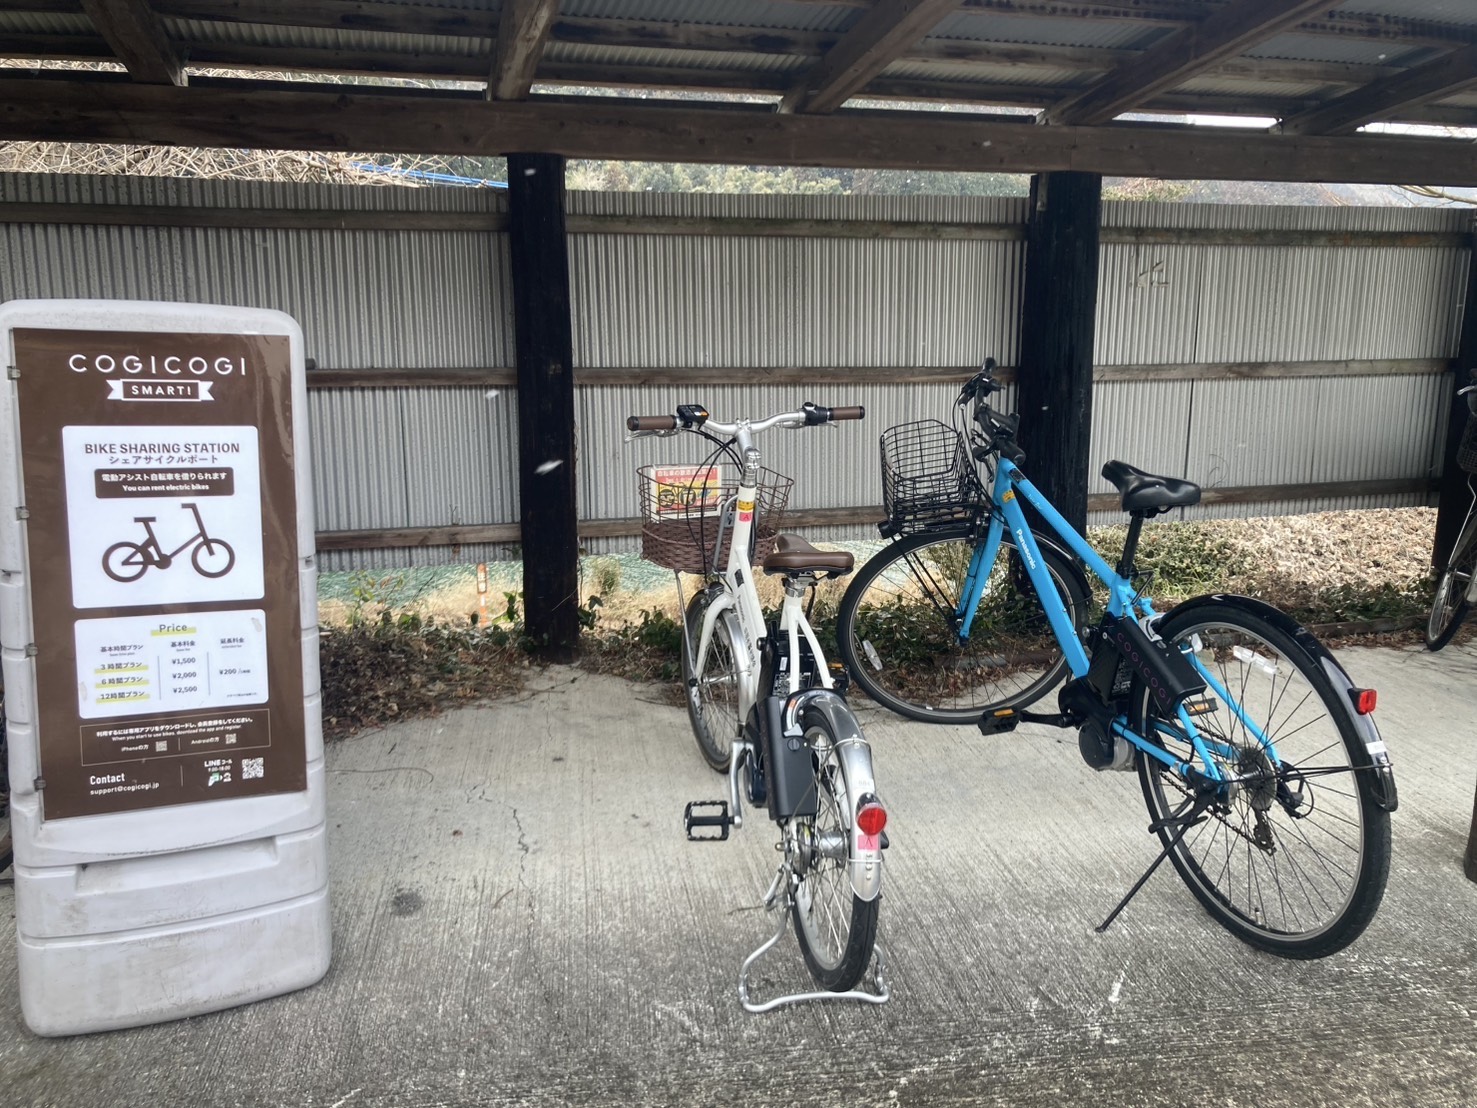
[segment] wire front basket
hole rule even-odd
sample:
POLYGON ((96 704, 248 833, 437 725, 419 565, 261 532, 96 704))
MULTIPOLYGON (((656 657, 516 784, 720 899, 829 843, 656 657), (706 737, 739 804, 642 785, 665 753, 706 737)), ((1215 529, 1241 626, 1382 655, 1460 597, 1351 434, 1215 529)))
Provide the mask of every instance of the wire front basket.
MULTIPOLYGON (((638 492, 642 509, 642 557, 670 569, 697 574, 726 567, 737 512, 745 510, 737 501, 738 483, 724 478, 722 465, 684 466, 650 465, 637 468, 638 492)), ((790 478, 761 467, 754 506, 754 541, 750 564, 757 563, 772 551, 793 482, 790 478)))
POLYGON ((1456 463, 1461 470, 1468 473, 1477 473, 1477 415, 1468 414, 1456 458, 1456 463))
POLYGON ((906 534, 942 524, 973 519, 982 507, 983 493, 965 441, 957 429, 934 419, 897 425, 883 432, 880 441, 884 508, 897 533, 906 534))

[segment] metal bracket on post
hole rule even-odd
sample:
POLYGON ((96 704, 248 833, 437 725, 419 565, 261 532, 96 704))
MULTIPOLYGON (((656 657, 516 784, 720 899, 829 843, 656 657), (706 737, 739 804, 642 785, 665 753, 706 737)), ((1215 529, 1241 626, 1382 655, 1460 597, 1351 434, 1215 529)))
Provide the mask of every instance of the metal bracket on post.
POLYGON ((782 863, 764 898, 766 911, 779 910, 779 922, 774 934, 749 955, 742 964, 738 981, 738 991, 741 1004, 746 1011, 756 1014, 795 1004, 826 1001, 854 1001, 878 1005, 886 1003, 891 997, 885 977, 885 952, 880 944, 875 945, 872 971, 876 989, 872 992, 858 989, 842 992, 818 991, 785 995, 760 1003, 751 1000, 748 984, 749 971, 753 964, 773 947, 785 932, 793 900, 790 890, 790 868, 782 863))

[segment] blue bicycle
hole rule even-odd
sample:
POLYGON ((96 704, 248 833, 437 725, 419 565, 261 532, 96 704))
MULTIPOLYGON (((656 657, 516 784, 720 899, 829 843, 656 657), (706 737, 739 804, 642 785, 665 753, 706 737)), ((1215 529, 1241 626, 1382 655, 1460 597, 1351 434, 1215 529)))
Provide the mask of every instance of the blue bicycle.
POLYGON ((838 648, 856 684, 878 703, 916 721, 976 724, 989 735, 1029 722, 1077 729, 1082 757, 1095 769, 1136 769, 1161 854, 1098 929, 1105 929, 1166 857, 1216 921, 1253 946, 1290 958, 1317 958, 1340 950, 1363 932, 1381 901, 1388 874, 1396 788, 1389 757, 1372 718, 1375 692, 1357 687, 1325 647, 1290 617, 1259 600, 1233 595, 1202 596, 1160 614, 1142 590, 1147 581, 1133 564, 1144 520, 1200 500, 1198 486, 1110 460, 1101 472, 1119 491, 1131 521, 1118 566, 1110 566, 1022 474, 1017 418, 987 403, 999 387, 991 359, 960 393, 954 426, 928 420, 892 428, 882 438, 886 546, 856 574, 838 610, 838 648), (1056 713, 1040 714, 1024 710, 1060 684, 1056 713), (1021 504, 1029 504, 1054 538, 1033 531, 1021 504))

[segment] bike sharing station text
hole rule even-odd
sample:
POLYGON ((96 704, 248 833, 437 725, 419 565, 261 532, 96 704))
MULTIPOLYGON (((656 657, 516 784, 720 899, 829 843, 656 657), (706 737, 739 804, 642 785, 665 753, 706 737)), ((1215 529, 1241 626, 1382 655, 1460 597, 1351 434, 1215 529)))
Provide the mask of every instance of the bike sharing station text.
POLYGON ((18 329, 14 333, 38 688, 44 817, 52 819, 306 788, 302 663, 289 339, 281 336, 18 329))

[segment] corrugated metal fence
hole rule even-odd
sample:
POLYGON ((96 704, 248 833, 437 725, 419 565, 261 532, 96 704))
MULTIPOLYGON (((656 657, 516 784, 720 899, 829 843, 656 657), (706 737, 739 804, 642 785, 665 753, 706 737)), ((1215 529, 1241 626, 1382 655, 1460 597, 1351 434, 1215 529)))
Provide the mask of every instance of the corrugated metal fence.
MULTIPOLYGON (((0 174, 0 299, 43 295, 185 299, 280 308, 301 321, 316 368, 310 378, 319 530, 338 533, 321 557, 325 569, 478 561, 514 554, 518 513, 510 282, 503 196, 496 192, 0 174), (379 541, 400 544, 376 549, 334 549, 379 541)), ((1015 363, 1024 199, 571 194, 569 224, 579 431, 580 514, 591 552, 629 548, 636 464, 692 459, 690 443, 623 443, 622 417, 700 401, 721 418, 790 408, 803 399, 868 405, 868 423, 770 437, 767 461, 797 477, 796 510, 856 508, 877 503, 876 435, 891 422, 946 414, 960 378, 986 354, 1015 363)), ((1218 207, 1135 203, 1105 205, 1098 325, 1093 463, 1117 457, 1231 492, 1196 513, 1227 515, 1422 503, 1434 473, 1464 290, 1471 221, 1463 212, 1404 209, 1218 207), (1358 493, 1288 487, 1379 481, 1358 493), (1248 489, 1283 486, 1273 501, 1248 489)), ((831 512, 825 535, 868 534, 855 515, 831 512)))

